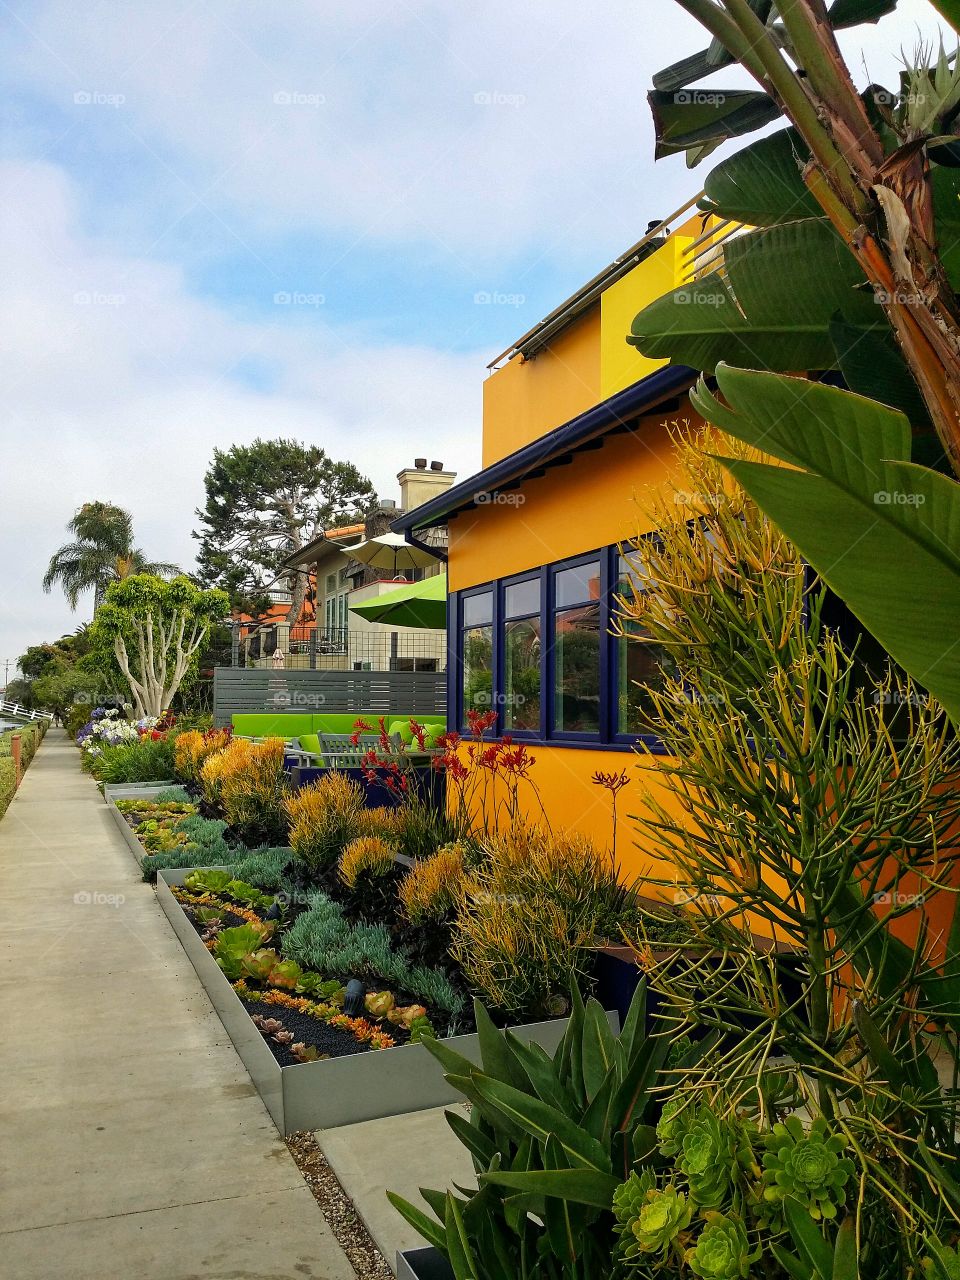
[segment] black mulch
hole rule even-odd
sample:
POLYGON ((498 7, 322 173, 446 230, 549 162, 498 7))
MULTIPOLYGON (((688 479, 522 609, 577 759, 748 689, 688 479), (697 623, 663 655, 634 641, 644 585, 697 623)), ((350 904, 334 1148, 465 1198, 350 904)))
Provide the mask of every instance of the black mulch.
MULTIPOLYGON (((259 1015, 282 1022, 284 1029, 294 1033, 294 1043, 302 1042, 316 1047, 319 1053, 337 1057, 370 1051, 370 1046, 359 1041, 347 1030, 334 1027, 313 1016, 261 1001, 244 999, 244 1006, 251 1015, 259 1015)), ((281 1066, 294 1065, 299 1061, 291 1053, 288 1046, 278 1044, 271 1038, 263 1037, 281 1066)))

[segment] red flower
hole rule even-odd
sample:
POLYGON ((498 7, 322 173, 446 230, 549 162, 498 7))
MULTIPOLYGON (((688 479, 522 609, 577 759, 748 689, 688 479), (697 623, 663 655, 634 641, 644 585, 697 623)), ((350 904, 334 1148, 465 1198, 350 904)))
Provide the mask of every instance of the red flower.
POLYGON ((363 718, 359 718, 354 722, 353 731, 351 735, 351 741, 354 746, 359 745, 359 740, 362 733, 371 731, 371 727, 363 718))
POLYGON ((419 722, 412 718, 409 721, 411 731, 418 744, 419 750, 421 751, 425 750, 426 731, 424 726, 419 722))
POLYGON ((482 713, 470 708, 466 713, 468 722, 473 736, 478 739, 482 738, 484 732, 496 723, 497 713, 492 709, 482 713))

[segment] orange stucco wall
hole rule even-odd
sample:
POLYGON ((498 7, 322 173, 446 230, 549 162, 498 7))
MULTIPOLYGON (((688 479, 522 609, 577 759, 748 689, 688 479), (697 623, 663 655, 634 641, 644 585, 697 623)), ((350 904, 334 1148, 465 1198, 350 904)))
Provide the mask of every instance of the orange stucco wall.
POLYGON ((560 333, 550 346, 529 361, 517 357, 489 376, 484 384, 482 465, 486 467, 590 408, 601 400, 601 310, 598 302, 583 316, 560 333))
MULTIPOLYGON (((671 467, 672 449, 664 413, 646 417, 636 431, 608 437, 600 449, 578 454, 570 464, 551 468, 541 477, 524 483, 511 500, 468 510, 450 521, 449 589, 457 590, 624 540, 651 528, 642 506, 643 490, 663 483, 671 467)), ((683 419, 697 426, 699 421, 688 405, 682 412, 683 419)))

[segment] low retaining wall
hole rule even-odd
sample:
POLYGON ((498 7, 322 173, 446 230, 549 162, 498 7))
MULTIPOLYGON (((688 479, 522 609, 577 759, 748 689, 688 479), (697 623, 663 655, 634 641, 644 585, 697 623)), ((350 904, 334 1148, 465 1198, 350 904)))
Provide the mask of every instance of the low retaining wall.
MULTIPOLYGON (((445 1081, 440 1064, 418 1043, 314 1062, 280 1067, 245 1008, 169 888, 183 883, 191 869, 162 869, 157 876, 157 896, 280 1133, 285 1136, 301 1130, 329 1128, 436 1107, 462 1100, 461 1095, 445 1081)), ((558 1047, 567 1024, 567 1018, 519 1026, 513 1029, 523 1041, 538 1043, 551 1054, 558 1047)), ((448 1038, 449 1046, 475 1062, 480 1062, 479 1039, 475 1033, 448 1038)), ((608 1014, 615 1029, 620 1025, 616 1014, 608 1014)))

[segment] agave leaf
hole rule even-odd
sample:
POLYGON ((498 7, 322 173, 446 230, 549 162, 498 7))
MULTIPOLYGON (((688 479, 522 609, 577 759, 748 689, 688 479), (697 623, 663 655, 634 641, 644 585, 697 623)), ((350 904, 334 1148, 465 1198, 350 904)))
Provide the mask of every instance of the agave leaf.
POLYGON ((487 1076, 498 1079, 519 1089, 526 1089, 529 1085, 529 1080, 509 1041, 501 1030, 496 1027, 483 1004, 477 999, 473 1003, 483 1071, 487 1076))
POLYGON ((548 1104, 500 1082, 478 1075, 474 1081, 474 1087, 479 1095, 540 1143, 545 1143, 550 1134, 555 1134, 572 1164, 610 1173, 609 1153, 602 1145, 583 1131, 576 1122, 548 1104))
POLYGON ((458 1112, 446 1110, 445 1118, 448 1125, 472 1156, 477 1171, 488 1169, 495 1153, 496 1149, 492 1141, 481 1133, 478 1126, 458 1112))
POLYGON ((390 1203, 403 1217, 428 1243, 442 1252, 446 1257, 447 1251, 446 1233, 443 1226, 430 1218, 419 1208, 394 1192, 387 1190, 386 1195, 390 1203))
POLYGON ((836 1239, 831 1280, 859 1280, 860 1276, 855 1219, 851 1215, 841 1223, 836 1239))
POLYGON ((545 1197, 554 1197, 602 1209, 611 1209, 613 1193, 622 1181, 615 1176, 581 1168, 577 1169, 543 1170, 526 1173, 500 1172, 480 1175, 481 1183, 507 1187, 545 1197))
POLYGON ((811 1216, 807 1209, 792 1197, 788 1197, 783 1202, 784 1214, 795 1246, 803 1259, 812 1266, 814 1275, 818 1277, 831 1277, 833 1263, 832 1250, 824 1238, 818 1225, 811 1216))
POLYGON ((588 1101, 593 1099, 614 1067, 616 1061, 615 1038, 606 1015, 600 1003, 591 998, 586 1006, 582 1044, 583 1077, 588 1101))

